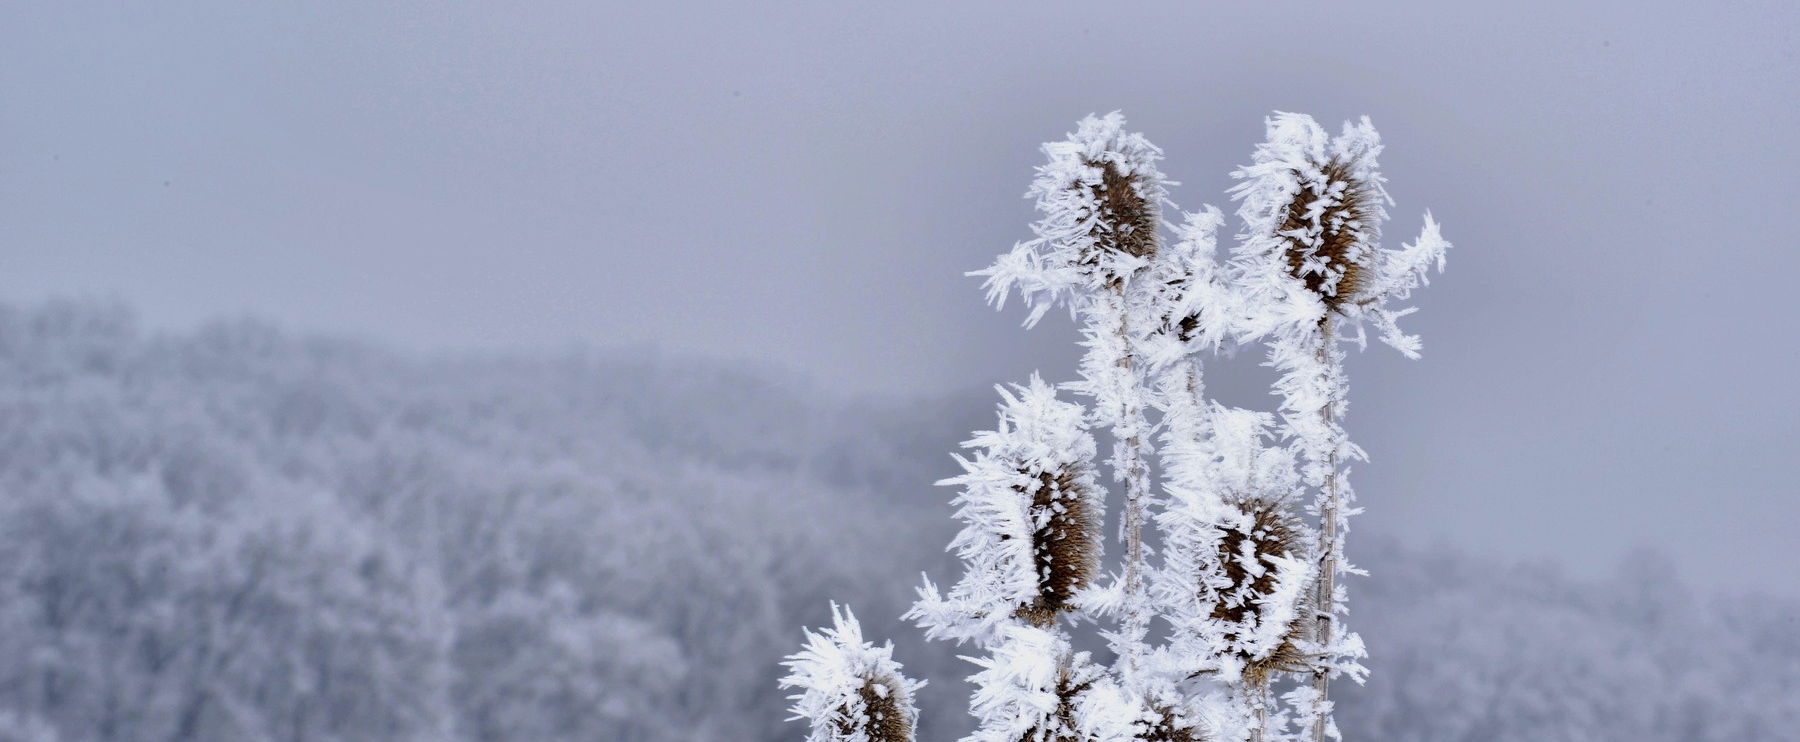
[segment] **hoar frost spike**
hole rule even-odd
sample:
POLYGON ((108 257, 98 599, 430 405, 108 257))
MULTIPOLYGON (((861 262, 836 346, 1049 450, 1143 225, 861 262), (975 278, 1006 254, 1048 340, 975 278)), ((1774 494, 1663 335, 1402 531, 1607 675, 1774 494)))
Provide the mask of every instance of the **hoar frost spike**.
POLYGON ((1164 406, 1163 462, 1168 500, 1156 518, 1163 537, 1165 558, 1153 593, 1171 629, 1166 663, 1171 671, 1186 678, 1205 673, 1234 692, 1257 736, 1265 726, 1268 682, 1275 673, 1309 670, 1309 658, 1303 646, 1307 624, 1303 619, 1312 572, 1292 507, 1299 481, 1289 449, 1266 445, 1270 415, 1208 403, 1200 396, 1196 369, 1163 377, 1164 406))
MULTIPOLYGON (((1306 115, 1277 113, 1232 193, 1242 225, 1225 263, 1216 255, 1224 214, 1209 205, 1165 225, 1169 183, 1157 169, 1162 153, 1114 114, 1083 119, 1074 133, 1043 146, 1045 157, 1027 194, 1039 210, 1032 234, 980 272, 990 302, 999 308, 1015 291, 1026 306, 1028 328, 1056 307, 1067 307, 1082 331, 1079 380, 1061 385, 1087 404, 1065 401, 1036 374, 1023 386, 1001 387, 998 424, 967 441, 962 475, 939 482, 961 488, 952 502, 963 526, 950 545, 964 563, 965 574, 943 594, 928 578, 908 616, 933 637, 978 647, 970 710, 980 724, 964 742, 1278 742, 1336 737, 1328 681, 1339 674, 1362 680, 1362 642, 1341 625, 1346 594, 1337 576, 1357 572, 1344 558, 1344 538, 1355 501, 1342 463, 1363 457, 1341 427, 1348 400, 1343 341, 1364 342, 1368 328, 1409 357, 1417 357, 1420 341, 1399 331, 1397 320, 1412 310, 1389 306, 1422 285, 1448 249, 1429 213, 1418 240, 1391 251, 1379 243, 1389 201, 1376 160, 1382 143, 1366 118, 1332 137, 1306 115), (1226 407, 1206 398, 1201 357, 1251 343, 1266 343, 1280 403, 1275 413, 1226 407), (1096 436, 1111 438, 1107 468, 1124 495, 1117 574, 1102 575, 1104 503, 1096 436), (1072 631, 1091 620, 1113 656, 1108 663, 1076 650, 1072 631), (1159 530, 1161 555, 1153 570, 1142 530, 1148 521, 1159 530)), ((817 634, 788 662, 796 715, 812 720, 811 742, 893 742, 913 735, 912 684, 883 648, 864 643, 852 616, 834 609, 835 628, 817 634)))
POLYGON ((1304 482, 1316 492, 1312 508, 1319 521, 1312 558, 1318 574, 1313 584, 1311 641, 1320 657, 1314 669, 1308 708, 1301 711, 1315 741, 1336 735, 1329 717, 1329 679, 1340 672, 1359 679, 1365 671, 1358 660, 1365 654, 1359 638, 1338 626, 1345 595, 1336 575, 1356 571, 1344 558, 1343 542, 1355 498, 1339 462, 1364 457, 1341 427, 1349 400, 1339 339, 1351 328, 1361 344, 1365 319, 1375 326, 1382 339, 1409 357, 1417 357, 1419 341, 1400 332, 1396 320, 1412 310, 1390 310, 1388 300, 1403 299, 1424 282, 1432 264, 1441 270, 1448 247, 1428 213, 1420 239, 1394 252, 1378 246, 1388 201, 1377 161, 1382 143, 1368 119, 1344 125, 1341 135, 1332 138, 1311 117, 1281 112, 1268 121, 1266 141, 1255 150, 1252 163, 1232 174, 1243 181, 1232 190, 1245 226, 1233 256, 1248 313, 1239 339, 1260 338, 1268 343, 1270 362, 1280 373, 1274 389, 1282 398, 1283 433, 1293 439, 1303 462, 1304 482))
POLYGON ((1108 682, 1104 667, 1093 663, 1086 652, 1072 652, 1067 639, 1056 632, 1015 624, 1000 629, 988 658, 968 658, 982 669, 971 678, 977 689, 971 701, 971 711, 979 720, 979 727, 965 742, 1086 742, 1082 710, 1096 687, 1108 682))
POLYGON ((834 627, 818 632, 806 631, 807 646, 783 663, 791 672, 781 680, 781 686, 803 689, 792 697, 794 718, 809 719, 812 727, 807 742, 913 742, 917 714, 912 695, 925 683, 905 677, 901 665, 892 659, 892 644, 878 647, 863 640, 860 626, 851 611, 832 605, 834 627))
POLYGON ((1051 625, 1057 615, 1074 610, 1077 597, 1096 577, 1103 548, 1099 527, 1104 514, 1104 495, 1093 475, 1094 439, 1087 433, 1084 412, 1079 405, 1058 400, 1055 388, 1034 376, 1027 385, 997 389, 1002 397, 996 429, 979 433, 963 445, 977 450, 973 459, 958 459, 966 473, 939 483, 960 486, 956 516, 966 524, 950 545, 968 566, 963 579, 943 598, 928 581, 910 617, 919 621, 933 638, 980 639, 1011 617, 1042 627, 1051 625))
POLYGON ((1110 636, 1129 684, 1136 684, 1152 611, 1145 593, 1144 564, 1148 556, 1141 537, 1149 494, 1150 426, 1146 418, 1145 365, 1140 357, 1145 337, 1165 324, 1164 311, 1156 305, 1162 293, 1140 279, 1159 252, 1161 207, 1167 200, 1167 181, 1156 167, 1162 152, 1140 135, 1125 131, 1123 116, 1086 117, 1066 140, 1043 145, 1046 158, 1027 195, 1034 198, 1041 217, 1031 226, 1036 238, 1019 244, 988 268, 971 274, 985 277, 990 301, 1000 307, 1009 291, 1017 290, 1031 310, 1026 324, 1035 323, 1054 303, 1065 302, 1083 323, 1082 380, 1068 386, 1093 400, 1092 417, 1097 426, 1109 428, 1114 442, 1111 466, 1114 480, 1124 483, 1124 511, 1120 530, 1125 547, 1121 601, 1122 626, 1110 636))

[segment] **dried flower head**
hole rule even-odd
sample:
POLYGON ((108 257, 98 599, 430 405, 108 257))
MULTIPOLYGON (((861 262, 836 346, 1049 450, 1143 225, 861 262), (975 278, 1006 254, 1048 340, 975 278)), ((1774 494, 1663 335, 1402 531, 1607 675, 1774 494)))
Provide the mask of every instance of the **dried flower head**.
POLYGON ((1057 399, 1055 388, 1034 376, 1028 385, 999 389, 1002 399, 997 429, 979 433, 964 445, 978 450, 973 460, 958 458, 966 474, 939 483, 962 486, 956 516, 966 524, 950 545, 968 565, 963 578, 943 598, 928 581, 909 616, 919 621, 933 638, 981 639, 1015 616, 1038 626, 1049 626, 1057 615, 1072 610, 1078 594, 1090 584, 1098 570, 1102 551, 1103 494, 1094 475, 1095 442, 1087 431, 1084 407, 1057 399))
MULTIPOLYGON (((1091 249, 1096 252, 1117 252, 1140 258, 1148 258, 1156 252, 1158 210, 1145 194, 1155 192, 1154 188, 1148 186, 1143 172, 1126 173, 1117 162, 1109 160, 1089 160, 1084 164, 1099 171, 1098 182, 1079 184, 1089 190, 1094 209, 1093 242, 1091 249)), ((1096 256, 1089 255, 1088 262, 1097 262, 1096 256)))
MULTIPOLYGON (((1264 498, 1239 496, 1227 502, 1238 515, 1224 526, 1217 547, 1218 557, 1229 585, 1225 593, 1258 597, 1269 593, 1275 588, 1276 573, 1265 566, 1277 559, 1300 554, 1301 546, 1298 520, 1278 502, 1264 498)), ((1216 619, 1238 624, 1253 618, 1261 609, 1252 599, 1217 602, 1212 615, 1216 619)))
POLYGON ((1332 139, 1311 117, 1280 112, 1268 122, 1268 139, 1255 150, 1254 163, 1233 173, 1245 182, 1233 189, 1233 196, 1241 201, 1240 214, 1245 222, 1244 247, 1276 264, 1287 277, 1298 281, 1331 312, 1361 299, 1377 269, 1377 249, 1387 198, 1375 159, 1380 150, 1379 137, 1365 119, 1360 125, 1346 124, 1343 134, 1332 139))
POLYGON ((1264 316, 1252 320, 1256 333, 1304 316, 1317 322, 1322 313, 1347 313, 1382 291, 1381 225, 1388 220, 1388 193, 1384 192, 1377 156, 1381 151, 1381 139, 1369 121, 1347 122, 1340 136, 1328 135, 1310 115, 1277 112, 1267 123, 1267 140, 1257 145, 1250 164, 1230 174, 1243 182, 1230 189, 1245 227, 1233 252, 1240 292, 1264 316))
POLYGON ((1092 662, 1089 653, 1072 651, 1066 636, 1061 631, 1040 629, 1015 622, 998 629, 988 657, 968 658, 983 669, 969 679, 977 686, 970 711, 981 721, 970 742, 1093 742, 1095 736, 1087 733, 1087 706, 1097 687, 1108 684, 1107 669, 1092 662))
POLYGON ((1305 670, 1307 655, 1298 647, 1305 628, 1299 608, 1306 580, 1304 566, 1301 525, 1283 501, 1242 495, 1227 501, 1236 514, 1222 526, 1216 553, 1225 582, 1216 594, 1211 618, 1220 623, 1225 641, 1243 665, 1244 675, 1254 684, 1261 684, 1272 672, 1305 670))
POLYGON ((1181 673, 1216 673, 1227 679, 1243 677, 1258 683, 1270 673, 1300 668, 1306 598, 1312 575, 1312 563, 1307 557, 1308 530, 1294 512, 1292 502, 1301 485, 1291 448, 1270 444, 1271 415, 1202 401, 1176 388, 1176 380, 1165 381, 1169 401, 1164 458, 1171 503, 1156 517, 1164 535, 1166 561, 1156 585, 1172 627, 1172 644, 1182 659, 1181 673))
POLYGON ((861 629, 852 612, 832 604, 834 626, 819 632, 806 631, 807 646, 783 663, 791 672, 781 680, 781 687, 800 687, 801 692, 790 696, 794 718, 805 718, 812 722, 807 742, 913 742, 917 714, 912 694, 925 683, 906 678, 899 663, 892 659, 892 643, 878 647, 863 640, 861 629))
POLYGON ((869 742, 911 742, 914 737, 912 714, 899 704, 899 692, 887 679, 865 678, 863 687, 856 692, 861 703, 861 710, 852 710, 847 703, 840 709, 835 722, 841 739, 865 739, 869 742))
POLYGON ((1088 116, 1065 140, 1043 144, 1047 162, 1040 166, 1027 196, 1035 200, 1040 217, 1032 226, 1035 238, 1018 244, 989 267, 969 275, 984 276, 989 300, 998 307, 1015 289, 1031 310, 1025 324, 1032 325, 1052 307, 1117 282, 1142 268, 1158 249, 1161 205, 1167 200, 1166 181, 1156 166, 1162 152, 1139 134, 1125 131, 1123 117, 1116 112, 1100 117, 1088 116))
POLYGON ((1069 610, 1078 592, 1089 585, 1098 570, 1101 546, 1100 515, 1096 510, 1094 494, 1083 489, 1092 475, 1076 464, 1037 473, 1021 470, 1031 491, 1020 490, 1022 495, 1030 498, 1031 541, 1037 584, 1033 600, 1018 609, 1018 616, 1040 627, 1050 625, 1058 614, 1069 610))
POLYGON ((1397 249, 1382 248, 1380 242, 1390 200, 1377 162, 1384 145, 1368 118, 1345 123, 1340 134, 1332 137, 1308 115, 1278 112, 1267 121, 1267 139, 1254 151, 1251 163, 1232 173, 1241 182, 1231 190, 1244 226, 1233 252, 1234 279, 1250 315, 1243 317, 1238 339, 1265 336, 1299 324, 1318 324, 1334 314, 1344 318, 1344 327, 1357 342, 1366 340, 1364 323, 1372 324, 1380 339, 1412 358, 1418 355, 1419 340, 1401 331, 1396 322, 1412 310, 1387 306, 1392 299, 1405 300, 1414 289, 1426 284, 1432 267, 1441 271, 1449 245, 1428 212, 1418 239, 1397 249))
POLYGON ((1380 220, 1384 215, 1380 202, 1382 196, 1378 183, 1359 177, 1353 165, 1340 156, 1323 163, 1310 163, 1306 169, 1291 172, 1298 189, 1288 203, 1278 233, 1285 242, 1285 258, 1289 275, 1301 281, 1333 311, 1346 302, 1356 301, 1365 285, 1365 274, 1372 271, 1380 220))

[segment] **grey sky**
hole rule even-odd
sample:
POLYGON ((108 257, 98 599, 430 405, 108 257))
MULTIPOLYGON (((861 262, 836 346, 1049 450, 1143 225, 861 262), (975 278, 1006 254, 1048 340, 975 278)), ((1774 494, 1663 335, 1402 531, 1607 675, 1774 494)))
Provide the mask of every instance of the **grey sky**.
MULTIPOLYGON (((352 3, 162 3, 102 11, 68 2, 9 6, 0 16, 0 299, 116 294, 160 327, 246 310, 290 324, 438 349, 644 343, 799 369, 837 390, 919 393, 1020 378, 1035 368, 1066 376, 1074 353, 1066 321, 1020 332, 1020 313, 984 310, 974 280, 960 277, 1021 237, 1032 214, 1022 194, 1042 140, 1059 137, 1081 114, 1118 108, 1165 150, 1181 204, 1218 203, 1272 108, 1310 112, 1329 122, 1369 113, 1385 136, 1397 239, 1430 207, 1458 246, 1412 325, 1426 336, 1426 360, 1411 364, 1380 348, 1354 359, 1353 431, 1375 458, 1356 477, 1370 512, 1363 527, 1594 569, 1639 543, 1668 543, 1689 576, 1800 593, 1800 505, 1790 468, 1800 396, 1796 389, 1793 194, 1800 191, 1799 15, 1789 3, 1573 3, 1260 4, 1235 10, 1180 2, 987 5, 535 3, 531 6, 352 3)), ((1220 385, 1234 402, 1260 402, 1254 368, 1220 385)))

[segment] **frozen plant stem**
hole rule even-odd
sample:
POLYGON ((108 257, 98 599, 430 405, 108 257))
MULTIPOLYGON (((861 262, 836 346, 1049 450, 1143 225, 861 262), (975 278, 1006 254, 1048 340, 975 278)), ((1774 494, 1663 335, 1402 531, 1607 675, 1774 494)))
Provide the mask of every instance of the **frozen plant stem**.
MULTIPOLYGON (((1338 454, 1342 436, 1336 434, 1335 404, 1328 400, 1320 409, 1323 427, 1335 434, 1327 459, 1328 470, 1323 484, 1324 496, 1319 533, 1319 575, 1315 589, 1314 603, 1316 614, 1314 630, 1315 640, 1320 647, 1330 647, 1333 627, 1333 599, 1338 543, 1338 522, 1340 508, 1338 454)), ((1333 331, 1332 315, 1328 314, 1319 322, 1320 336, 1316 357, 1321 367, 1331 367, 1335 373, 1336 355, 1332 353, 1333 331)), ((1327 668, 1321 667, 1314 671, 1313 682, 1318 705, 1327 703, 1330 677, 1327 668)), ((1320 713, 1315 716, 1311 732, 1314 742, 1323 742, 1326 736, 1328 715, 1320 713)), ((1259 703, 1259 733, 1263 711, 1259 703)))
POLYGON ((1142 526, 1145 509, 1144 498, 1148 483, 1143 446, 1142 422, 1144 414, 1141 393, 1136 382, 1124 280, 1115 279, 1112 289, 1119 306, 1118 336, 1122 351, 1116 363, 1119 370, 1118 378, 1132 387, 1120 390, 1121 406, 1120 421, 1130 427, 1128 432, 1123 425, 1114 427, 1115 435, 1123 436, 1120 461, 1126 485, 1123 525, 1125 545, 1125 589, 1126 597, 1124 675, 1128 684, 1136 680, 1142 658, 1150 618, 1143 576, 1142 526))
POLYGON ((1267 681, 1260 681, 1252 690, 1252 702, 1255 714, 1255 723, 1250 732, 1250 742, 1263 742, 1265 730, 1267 726, 1268 704, 1267 681))

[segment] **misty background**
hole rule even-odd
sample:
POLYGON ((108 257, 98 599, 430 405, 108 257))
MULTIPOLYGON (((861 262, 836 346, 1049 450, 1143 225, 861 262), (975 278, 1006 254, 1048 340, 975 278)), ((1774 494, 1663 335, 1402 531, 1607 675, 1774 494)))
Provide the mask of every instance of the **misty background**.
MULTIPOLYGON (((1164 150, 1179 205, 1219 204, 1272 109, 1375 120, 1399 239, 1430 209, 1455 244, 1448 271, 1417 297, 1426 358, 1410 363, 1380 346, 1351 356, 1350 432, 1373 459, 1355 472, 1364 506, 1350 551, 1375 572, 1351 585, 1376 676, 1342 713, 1352 738, 1507 739, 1480 715, 1521 707, 1519 738, 1771 738, 1768 728, 1717 725, 1795 717, 1800 501, 1785 467, 1800 410, 1791 276, 1800 266, 1786 201, 1799 184, 1800 11, 1782 3, 1268 4, 1247 8, 1161 3, 906 6, 548 3, 525 8, 356 3, 273 7, 177 2, 146 6, 48 4, 0 9, 0 424, 6 431, 8 650, 39 658, 0 679, 0 728, 73 739, 247 738, 298 739, 703 738, 741 725, 759 738, 786 738, 772 662, 839 597, 934 679, 925 731, 943 739, 965 724, 953 648, 920 644, 896 621, 921 570, 947 574, 949 450, 991 417, 991 383, 1073 375, 1075 332, 1058 316, 1027 333, 962 276, 1027 234, 1029 170, 1080 115, 1117 109, 1164 150), (290 607, 355 593, 371 632, 360 646, 326 612, 215 614, 227 584, 290 607), (120 637, 187 652, 123 665, 96 663, 120 637), (187 564, 159 591, 111 581, 124 565, 187 564), (291 584, 254 570, 228 580, 255 553, 299 554, 291 584), (1689 698, 1688 727, 1623 704, 1689 698), (291 654, 209 650, 193 625, 219 626, 220 647, 305 645, 291 654), (1447 659, 1431 647, 1473 632, 1492 655, 1447 659), (49 585, 90 590, 51 622, 49 585), (390 711, 347 713, 373 687, 392 691, 390 711), (46 552, 52 534, 117 548, 46 552), (1552 675, 1607 687, 1594 698, 1542 680, 1552 675), (506 661, 519 669, 476 684, 467 674, 506 661), (352 661, 380 647, 387 676, 352 661), (493 521, 489 543, 457 529, 493 521), (1462 719, 1470 729, 1430 728, 1426 718, 1462 719), (709 558, 681 544, 732 544, 709 558), (754 620, 717 608, 755 604, 754 620), (1623 713, 1644 729, 1601 725, 1623 713)), ((1267 371, 1243 357, 1209 365, 1209 387, 1230 403, 1267 407, 1267 371)))

